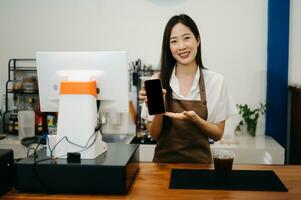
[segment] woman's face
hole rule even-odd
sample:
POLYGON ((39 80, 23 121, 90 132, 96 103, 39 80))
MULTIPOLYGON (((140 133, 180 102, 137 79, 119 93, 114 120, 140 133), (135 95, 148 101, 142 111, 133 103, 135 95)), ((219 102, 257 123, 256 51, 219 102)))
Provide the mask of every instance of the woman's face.
POLYGON ((191 30, 186 26, 181 23, 178 23, 173 27, 171 31, 170 41, 170 49, 173 56, 176 60, 177 64, 186 65, 195 64, 196 62, 195 58, 197 53, 197 48, 199 44, 199 42, 191 30))

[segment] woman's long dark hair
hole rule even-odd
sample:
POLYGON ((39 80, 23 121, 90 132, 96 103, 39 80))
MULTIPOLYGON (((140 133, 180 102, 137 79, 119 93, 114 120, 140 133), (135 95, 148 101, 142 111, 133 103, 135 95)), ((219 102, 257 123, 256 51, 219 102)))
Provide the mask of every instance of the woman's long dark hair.
POLYGON ((165 28, 163 37, 162 48, 160 64, 161 67, 160 72, 160 78, 162 81, 163 88, 167 90, 166 99, 166 104, 167 110, 169 110, 171 101, 172 99, 172 91, 170 86, 169 83, 172 72, 176 62, 175 58, 172 55, 170 48, 170 37, 172 29, 176 24, 181 23, 186 26, 191 30, 195 37, 199 42, 200 43, 197 49, 196 59, 196 63, 197 63, 200 69, 204 68, 202 61, 201 52, 201 41, 199 32, 197 26, 193 20, 187 15, 183 14, 179 14, 181 15, 176 15, 171 18, 168 22, 165 28))

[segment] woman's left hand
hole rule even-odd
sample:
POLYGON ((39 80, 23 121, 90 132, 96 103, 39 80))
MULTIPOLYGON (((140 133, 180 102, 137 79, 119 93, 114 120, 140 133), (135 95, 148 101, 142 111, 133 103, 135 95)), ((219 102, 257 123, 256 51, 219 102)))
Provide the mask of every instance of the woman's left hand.
POLYGON ((163 114, 171 118, 182 120, 188 120, 196 124, 200 129, 204 131, 206 135, 215 141, 217 141, 221 139, 223 135, 225 123, 225 120, 222 121, 218 123, 210 123, 203 119, 194 112, 196 111, 185 111, 181 113, 165 112, 167 113, 163 114))
POLYGON ((166 112, 165 115, 172 118, 184 120, 188 120, 194 122, 198 121, 199 120, 199 116, 194 112, 196 111, 183 111, 182 113, 178 113, 166 112))

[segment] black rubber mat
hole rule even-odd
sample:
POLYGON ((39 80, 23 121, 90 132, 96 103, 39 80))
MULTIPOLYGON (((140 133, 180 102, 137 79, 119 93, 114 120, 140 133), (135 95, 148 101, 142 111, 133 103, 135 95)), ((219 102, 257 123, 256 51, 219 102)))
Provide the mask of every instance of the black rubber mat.
POLYGON ((225 182, 221 182, 217 180, 215 174, 214 170, 206 170, 184 169, 172 169, 169 188, 172 189, 199 189, 222 190, 238 190, 261 191, 289 191, 282 182, 274 172, 269 170, 233 170, 229 179, 225 182))

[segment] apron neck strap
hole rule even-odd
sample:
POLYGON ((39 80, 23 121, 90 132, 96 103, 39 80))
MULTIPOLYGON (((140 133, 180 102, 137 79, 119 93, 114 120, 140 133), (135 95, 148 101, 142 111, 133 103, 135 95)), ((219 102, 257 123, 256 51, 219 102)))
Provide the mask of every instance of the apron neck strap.
POLYGON ((202 102, 205 106, 207 103, 206 97, 205 84, 203 72, 203 69, 200 69, 200 73, 199 84, 200 93, 201 101, 201 104, 202 102))

